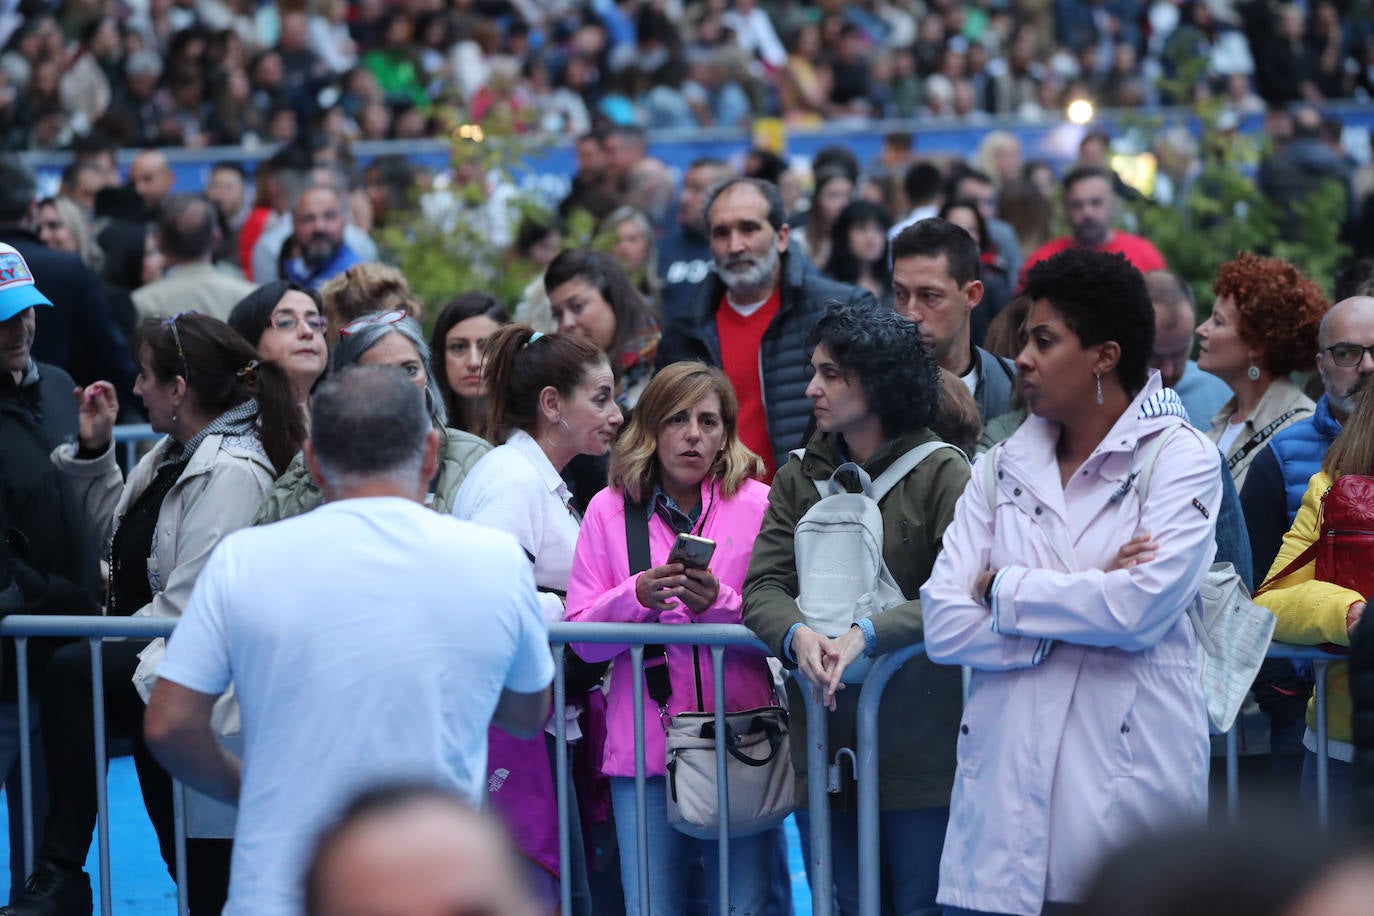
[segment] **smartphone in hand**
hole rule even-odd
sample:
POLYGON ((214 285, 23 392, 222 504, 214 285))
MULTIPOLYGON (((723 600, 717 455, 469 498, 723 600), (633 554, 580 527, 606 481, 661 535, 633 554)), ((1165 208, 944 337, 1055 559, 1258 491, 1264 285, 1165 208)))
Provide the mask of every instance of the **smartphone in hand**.
POLYGON ((679 534, 668 556, 667 563, 679 563, 688 568, 707 568, 712 557, 716 546, 714 540, 688 534, 679 534))

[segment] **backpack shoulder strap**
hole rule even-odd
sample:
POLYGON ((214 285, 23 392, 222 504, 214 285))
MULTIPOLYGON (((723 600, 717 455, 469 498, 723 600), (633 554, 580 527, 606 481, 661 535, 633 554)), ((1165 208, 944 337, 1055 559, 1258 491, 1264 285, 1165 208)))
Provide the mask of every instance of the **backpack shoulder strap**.
POLYGON ((1161 434, 1156 436, 1146 449, 1136 486, 1139 499, 1141 503, 1145 501, 1158 457, 1164 446, 1172 437, 1185 428, 1183 424, 1179 424, 1161 434))
MULTIPOLYGON (((812 479, 813 484, 822 499, 829 494, 829 481, 812 479)), ((800 448, 789 451, 789 460, 795 460, 800 463, 804 458, 805 452, 805 448, 800 448)))
POLYGON ((876 503, 880 501, 892 488, 909 474, 930 455, 943 448, 959 449, 943 441, 930 441, 922 444, 910 450, 895 460, 872 484, 872 497, 876 503))

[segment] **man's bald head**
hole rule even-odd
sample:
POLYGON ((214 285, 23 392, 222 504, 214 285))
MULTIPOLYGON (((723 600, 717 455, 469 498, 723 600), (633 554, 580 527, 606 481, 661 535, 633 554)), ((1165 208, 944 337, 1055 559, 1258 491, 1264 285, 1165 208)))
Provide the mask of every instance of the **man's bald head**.
POLYGON ((1149 367, 1159 370, 1165 387, 1174 387, 1184 375, 1192 350, 1196 319, 1194 300, 1188 284, 1177 274, 1168 270, 1156 270, 1145 273, 1146 287, 1155 310, 1156 331, 1154 348, 1149 367))
POLYGON ((173 187, 174 177, 165 155, 158 150, 145 150, 137 155, 131 162, 129 170, 129 182, 142 200, 149 211, 156 210, 173 187))
POLYGON ((358 797, 319 840, 306 876, 305 907, 307 916, 442 916, 469 912, 501 916, 535 916, 537 911, 508 838, 493 820, 450 793, 430 786, 402 786, 380 788, 358 797))
POLYGON ((1332 415, 1342 421, 1353 412, 1357 386, 1364 377, 1374 374, 1374 358, 1365 348, 1374 347, 1374 296, 1355 296, 1340 301, 1327 311, 1320 326, 1317 364, 1332 415))

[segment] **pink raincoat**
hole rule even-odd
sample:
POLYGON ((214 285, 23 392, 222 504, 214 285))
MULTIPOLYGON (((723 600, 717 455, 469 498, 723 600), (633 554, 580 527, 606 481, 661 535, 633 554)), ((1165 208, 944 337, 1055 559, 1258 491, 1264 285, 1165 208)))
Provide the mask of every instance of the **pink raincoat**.
POLYGON ((1174 434, 1160 453, 1143 507, 1133 477, 1151 438, 1187 421, 1176 395, 1152 372, 1145 388, 1065 487, 1054 454, 1060 427, 1034 416, 983 461, 996 460, 995 518, 990 510, 983 464, 975 467, 922 596, 927 650, 934 661, 973 667, 971 691, 960 725, 957 774, 941 868, 939 903, 1008 914, 1039 914, 1045 901, 1070 902, 1081 899, 1104 853, 1139 832, 1206 815, 1208 729, 1192 627, 1185 613, 1212 560, 1221 471, 1216 448, 1198 432, 1174 434), (1160 544, 1154 559, 1126 570, 1104 572, 1125 540, 1147 532, 1160 544), (975 578, 986 569, 1000 570, 991 609, 973 594, 975 578))

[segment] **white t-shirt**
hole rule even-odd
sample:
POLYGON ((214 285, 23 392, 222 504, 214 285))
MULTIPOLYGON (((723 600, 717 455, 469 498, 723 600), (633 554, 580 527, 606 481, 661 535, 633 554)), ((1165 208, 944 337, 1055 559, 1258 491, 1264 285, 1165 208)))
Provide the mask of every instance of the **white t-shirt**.
MULTIPOLYGON (((484 455, 466 476, 456 496, 451 513, 459 518, 510 533, 516 538, 533 567, 535 581, 539 588, 563 593, 567 590, 580 523, 570 508, 571 492, 536 441, 524 431, 517 430, 501 445, 484 455)), ((557 594, 546 593, 539 596, 547 621, 561 621, 566 609, 557 594)))
POLYGON ((503 688, 533 694, 551 682, 554 666, 528 563, 512 539, 434 512, 406 499, 380 498, 341 500, 277 524, 235 532, 221 542, 205 565, 158 674, 199 693, 220 694, 233 680, 241 706, 245 761, 226 914, 298 916, 303 872, 315 834, 355 792, 379 780, 416 776, 444 782, 477 805, 484 800, 488 728, 503 688))
POLYGON ((1228 454, 1230 449, 1241 433, 1246 428, 1246 424, 1244 420, 1238 422, 1234 420, 1228 422, 1219 439, 1217 445, 1222 454, 1228 454))

